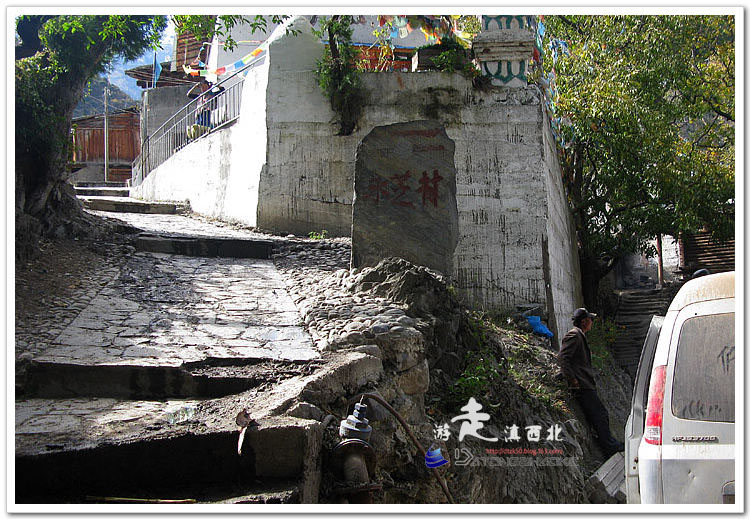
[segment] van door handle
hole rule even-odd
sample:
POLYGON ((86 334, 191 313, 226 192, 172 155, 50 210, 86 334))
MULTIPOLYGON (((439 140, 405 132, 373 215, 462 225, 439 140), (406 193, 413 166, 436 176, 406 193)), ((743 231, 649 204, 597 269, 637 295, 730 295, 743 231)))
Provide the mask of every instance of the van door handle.
POLYGON ((722 500, 723 504, 735 504, 735 481, 730 481, 725 484, 722 489, 722 500))

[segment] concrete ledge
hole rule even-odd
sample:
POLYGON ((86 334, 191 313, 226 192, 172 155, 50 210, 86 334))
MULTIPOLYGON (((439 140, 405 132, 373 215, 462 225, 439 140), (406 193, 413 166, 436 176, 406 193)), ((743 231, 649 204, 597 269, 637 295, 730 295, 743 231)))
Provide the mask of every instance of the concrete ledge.
POLYGON ((103 181, 81 181, 74 183, 74 187, 79 188, 95 188, 99 187, 120 188, 127 188, 127 182, 103 181))
POLYGON ((255 501, 249 494, 261 494, 275 491, 280 486, 290 489, 285 498, 294 500, 295 486, 300 500, 317 499, 317 481, 310 469, 318 467, 317 462, 310 466, 307 460, 319 460, 323 425, 314 421, 277 417, 259 420, 259 425, 246 432, 242 456, 237 455, 238 430, 234 422, 210 426, 199 402, 182 402, 195 410, 194 415, 176 422, 170 419, 180 402, 94 400, 39 400, 17 403, 17 412, 22 415, 16 442, 16 502, 24 503, 92 502, 91 496, 145 499, 194 499, 199 502, 214 502, 234 496, 243 496, 242 501, 255 501), (49 413, 60 408, 68 409, 65 415, 49 413), (75 424, 69 423, 68 417, 77 419, 75 424))
POLYGON ((126 187, 102 187, 100 186, 84 187, 75 186, 75 192, 77 196, 93 196, 116 197, 130 197, 130 189, 126 187))
POLYGON ((626 499, 624 492, 625 470, 625 463, 623 453, 619 452, 609 458, 586 482, 584 489, 589 499, 593 503, 625 503, 626 499))
POLYGON ((273 242, 265 240, 255 240, 247 239, 168 236, 149 234, 144 233, 139 236, 136 243, 136 248, 141 251, 203 257, 222 257, 270 259, 273 248, 273 242))
POLYGON ((146 213, 149 214, 176 214, 184 212, 186 209, 183 204, 167 202, 145 202, 131 198, 117 197, 95 197, 91 196, 85 197, 79 197, 85 208, 92 210, 114 212, 146 213))

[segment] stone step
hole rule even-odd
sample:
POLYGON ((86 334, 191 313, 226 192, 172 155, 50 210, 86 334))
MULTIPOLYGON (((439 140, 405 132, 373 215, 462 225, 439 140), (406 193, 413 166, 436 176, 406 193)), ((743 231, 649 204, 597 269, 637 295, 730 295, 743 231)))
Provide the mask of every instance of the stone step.
POLYGON ((633 333, 636 329, 639 332, 647 328, 654 314, 650 314, 639 317, 629 317, 626 319, 617 319, 615 322, 619 327, 630 335, 636 335, 633 333))
POLYGON ((136 248, 140 251, 203 257, 222 257, 270 259, 273 251, 273 242, 266 240, 234 238, 219 238, 160 235, 148 233, 141 233, 136 242, 136 248))
POLYGON ((187 205, 181 203, 167 202, 148 202, 132 198, 95 196, 78 196, 86 209, 97 211, 151 214, 178 214, 188 211, 187 205))
POLYGON ((587 481, 585 485, 585 491, 589 499, 593 503, 625 503, 625 494, 623 488, 625 478, 624 453, 617 452, 600 466, 600 467, 587 481))
POLYGON ((288 502, 317 502, 323 427, 318 421, 287 417, 259 417, 256 425, 248 428, 242 446, 242 456, 237 453, 239 428, 233 420, 241 409, 227 408, 228 402, 186 400, 176 401, 126 401, 109 399, 35 400, 16 401, 15 472, 16 503, 78 503, 107 502, 105 498, 192 500, 199 502, 271 502, 276 499, 288 502))
POLYGON ((631 304, 621 303, 622 313, 654 313, 666 311, 669 305, 660 303, 648 304, 631 304))
POLYGON ((124 188, 128 187, 127 182, 103 181, 81 181, 74 183, 74 187, 87 188, 107 187, 114 188, 124 188))
POLYGON ((647 334, 651 320, 654 315, 665 315, 668 309, 675 292, 674 288, 668 287, 663 289, 631 291, 619 293, 618 307, 615 316, 615 323, 619 326, 624 328, 626 332, 618 337, 612 347, 613 353, 618 365, 622 367, 633 377, 639 361, 643 343, 647 334))
POLYGON ((633 311, 637 309, 647 309, 668 307, 668 302, 664 301, 658 301, 646 302, 642 301, 638 302, 632 302, 624 301, 620 303, 624 310, 633 311))
POLYGON ((24 396, 42 398, 63 398, 94 397, 132 399, 197 398, 214 398, 242 392, 272 382, 278 382, 296 375, 303 369, 314 370, 314 365, 307 362, 285 362, 273 359, 250 358, 242 360, 230 359, 209 359, 203 362, 185 364, 180 367, 159 365, 132 364, 106 365, 33 361, 25 372, 24 396))
POLYGON ((77 196, 93 196, 116 197, 130 197, 130 189, 126 187, 104 187, 100 186, 94 187, 83 187, 75 186, 75 192, 77 196))
POLYGON ((286 290, 283 278, 271 260, 258 259, 193 258, 184 256, 135 253, 115 272, 104 287, 56 337, 42 345, 29 361, 26 384, 31 394, 53 397, 104 396, 135 398, 160 398, 183 396, 193 391, 209 396, 248 389, 246 379, 271 380, 279 378, 273 371, 288 371, 291 366, 321 357, 305 327, 296 306, 286 290), (255 371, 270 362, 275 365, 262 372, 255 371))

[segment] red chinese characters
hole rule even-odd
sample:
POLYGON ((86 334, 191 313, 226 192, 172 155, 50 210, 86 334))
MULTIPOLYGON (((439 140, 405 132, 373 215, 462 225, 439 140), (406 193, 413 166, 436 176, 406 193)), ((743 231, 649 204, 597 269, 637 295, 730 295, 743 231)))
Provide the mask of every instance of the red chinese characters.
POLYGON ((389 192, 387 188, 388 181, 379 177, 374 177, 370 182, 367 188, 367 192, 363 198, 373 200, 377 204, 380 200, 381 196, 386 199, 389 197, 389 192))
POLYGON ((438 184, 444 177, 440 176, 437 169, 433 171, 433 177, 431 179, 425 170, 422 175, 421 179, 419 180, 421 187, 416 191, 422 193, 422 205, 424 206, 428 202, 432 202, 436 208, 438 205, 438 184))
POLYGON ((411 176, 411 171, 406 171, 403 175, 395 174, 390 177, 396 185, 391 188, 396 195, 392 200, 392 204, 404 207, 409 207, 413 208, 414 206, 412 202, 402 199, 406 192, 412 190, 406 183, 411 176))
MULTIPOLYGON (((409 193, 413 191, 409 184, 412 174, 408 169, 404 174, 393 174, 387 179, 378 176, 373 178, 368 185, 362 198, 371 200, 378 204, 382 200, 390 200, 392 205, 402 207, 415 208, 414 202, 409 200, 409 193)), ((435 168, 431 178, 425 170, 419 180, 420 187, 414 191, 422 194, 422 208, 431 203, 434 207, 438 207, 439 191, 439 183, 444 179, 435 168)))

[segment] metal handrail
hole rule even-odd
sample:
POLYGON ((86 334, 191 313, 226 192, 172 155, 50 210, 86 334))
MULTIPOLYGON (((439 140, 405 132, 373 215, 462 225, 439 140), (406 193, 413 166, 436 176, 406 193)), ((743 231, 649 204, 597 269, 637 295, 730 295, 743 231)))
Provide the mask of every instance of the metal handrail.
MULTIPOLYGON (((141 143, 141 152, 132 163, 132 176, 131 185, 138 186, 150 172, 163 163, 175 153, 190 143, 231 124, 239 118, 244 81, 238 81, 211 97, 206 96, 210 91, 201 94, 181 108, 141 143)), ((236 71, 216 84, 213 88, 222 86, 265 57, 261 56, 236 71)))

